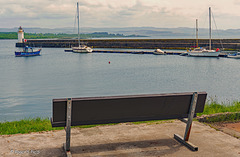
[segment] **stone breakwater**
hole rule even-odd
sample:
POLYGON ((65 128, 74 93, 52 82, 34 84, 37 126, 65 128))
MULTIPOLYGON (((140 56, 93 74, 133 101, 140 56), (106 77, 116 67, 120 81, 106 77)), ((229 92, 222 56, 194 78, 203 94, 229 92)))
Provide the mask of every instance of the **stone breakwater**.
MULTIPOLYGON (((85 44, 94 48, 131 48, 152 49, 160 48, 163 49, 184 49, 193 47, 197 44, 195 39, 84 39, 80 41, 85 44)), ((33 47, 38 47, 59 48, 69 48, 73 46, 77 46, 78 44, 78 40, 72 39, 28 39, 27 42, 23 43, 16 43, 16 47, 23 47, 27 45, 33 47)), ((217 48, 236 49, 240 49, 240 39, 223 39, 221 40, 217 39, 213 39, 212 42, 212 49, 217 48)), ((207 39, 200 39, 199 42, 199 46, 202 47, 208 47, 209 40, 207 39)))

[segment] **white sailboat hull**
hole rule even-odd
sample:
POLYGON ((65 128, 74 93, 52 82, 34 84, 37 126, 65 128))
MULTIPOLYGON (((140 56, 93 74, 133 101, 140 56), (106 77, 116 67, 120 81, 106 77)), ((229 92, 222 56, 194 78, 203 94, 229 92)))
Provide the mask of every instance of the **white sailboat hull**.
POLYGON ((220 53, 221 52, 188 52, 188 56, 201 57, 218 57, 220 53))
POLYGON ((236 56, 228 56, 226 57, 231 58, 240 59, 240 55, 236 56))
POLYGON ((240 52, 234 54, 230 54, 226 57, 231 58, 240 59, 240 52))
POLYGON ((160 50, 161 49, 156 49, 153 53, 153 54, 158 55, 165 55, 164 51, 160 50))
POLYGON ((93 51, 92 48, 88 47, 73 47, 72 50, 73 52, 78 53, 91 53, 93 51))

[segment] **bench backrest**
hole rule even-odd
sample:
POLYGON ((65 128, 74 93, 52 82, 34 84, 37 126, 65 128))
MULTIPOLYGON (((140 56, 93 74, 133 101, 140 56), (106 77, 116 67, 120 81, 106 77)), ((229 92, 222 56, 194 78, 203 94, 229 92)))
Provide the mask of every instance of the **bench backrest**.
MULTIPOLYGON (((98 97, 94 97, 72 98, 71 125, 73 126, 80 125, 101 124, 114 123, 127 122, 140 121, 155 120, 170 119, 187 118, 193 94, 193 93, 181 93, 145 95, 138 95, 118 96, 98 97)), ((53 108, 52 127, 59 127, 66 126, 66 121, 67 99, 53 99, 53 108)), ((195 113, 199 113, 203 112, 204 107, 207 95, 207 92, 198 92, 197 106, 196 107, 195 113)))

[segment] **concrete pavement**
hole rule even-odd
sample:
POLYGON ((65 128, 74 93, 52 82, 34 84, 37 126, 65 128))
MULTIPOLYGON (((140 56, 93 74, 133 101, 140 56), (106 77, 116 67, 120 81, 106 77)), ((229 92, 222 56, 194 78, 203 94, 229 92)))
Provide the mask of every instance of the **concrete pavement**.
MULTIPOLYGON (((199 147, 197 152, 193 152, 175 140, 173 137, 175 133, 183 136, 185 130, 186 124, 174 119, 173 121, 138 124, 133 124, 129 123, 114 125, 99 126, 91 128, 73 128, 71 134, 71 148, 72 156, 75 157, 81 156, 85 157, 89 156, 96 157, 137 157, 141 156, 154 157, 162 156, 167 157, 175 156, 194 157, 194 156, 201 157, 240 157, 240 140, 222 132, 214 129, 204 124, 194 121, 189 141, 190 142, 199 147)), ((59 131, 51 131, 47 132, 26 134, 9 135, 0 136, 0 156, 6 157, 15 156, 43 156, 47 157, 58 156, 64 156, 62 146, 65 141, 65 133, 64 129, 59 131)))

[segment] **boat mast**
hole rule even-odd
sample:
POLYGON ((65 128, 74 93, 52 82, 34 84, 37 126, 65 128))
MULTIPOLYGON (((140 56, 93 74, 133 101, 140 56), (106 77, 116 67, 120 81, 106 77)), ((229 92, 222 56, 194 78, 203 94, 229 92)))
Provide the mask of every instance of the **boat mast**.
POLYGON ((79 5, 77 1, 77 12, 78 26, 78 43, 80 47, 80 38, 79 25, 79 5))
POLYGON ((209 50, 211 50, 211 7, 209 7, 209 50))
POLYGON ((196 19, 196 47, 198 47, 198 19, 196 19))

